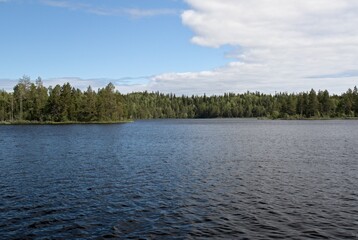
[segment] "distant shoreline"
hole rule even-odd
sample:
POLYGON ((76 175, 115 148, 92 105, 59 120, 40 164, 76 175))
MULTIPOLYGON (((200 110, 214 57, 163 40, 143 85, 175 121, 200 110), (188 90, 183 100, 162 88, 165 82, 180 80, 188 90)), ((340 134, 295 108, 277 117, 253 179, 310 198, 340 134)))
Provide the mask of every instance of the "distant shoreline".
POLYGON ((303 118, 297 118, 293 117, 285 118, 275 118, 261 117, 263 118, 258 118, 256 119, 263 120, 286 120, 288 121, 293 120, 308 121, 325 120, 358 120, 358 117, 321 117, 303 118))
POLYGON ((7 121, 0 121, 0 125, 88 125, 92 124, 97 125, 116 124, 120 124, 129 123, 133 122, 133 120, 124 120, 122 121, 100 121, 86 122, 68 121, 64 122, 44 121, 15 121, 11 122, 7 121))
POLYGON ((36 84, 31 82, 29 78, 24 76, 14 88, 14 92, 9 93, 0 89, 0 119, 6 123, 17 124, 76 124, 117 123, 127 119, 180 119, 211 118, 254 118, 295 120, 346 119, 358 118, 358 88, 349 89, 340 95, 330 95, 327 90, 316 92, 313 88, 309 92, 293 93, 286 93, 264 94, 259 92, 233 93, 225 93, 221 95, 206 96, 206 95, 179 96, 157 92, 138 92, 123 94, 115 90, 115 86, 111 83, 95 92, 90 86, 85 92, 74 88, 68 83, 47 88, 43 86, 41 79, 36 80, 36 84))
MULTIPOLYGON (((62 122, 46 121, 40 122, 42 121, 15 121, 11 122, 7 121, 0 121, 0 125, 101 125, 118 124, 133 123, 135 120, 123 120, 121 121, 100 121, 84 122, 70 121, 62 122)), ((182 120, 189 119, 193 120, 198 119, 196 120, 211 119, 241 119, 266 120, 275 121, 277 120, 292 121, 296 120, 301 121, 317 121, 322 120, 320 121, 339 120, 358 120, 358 117, 334 118, 274 118, 276 119, 272 118, 263 117, 261 118, 173 118, 139 119, 136 120, 140 120, 182 120)))

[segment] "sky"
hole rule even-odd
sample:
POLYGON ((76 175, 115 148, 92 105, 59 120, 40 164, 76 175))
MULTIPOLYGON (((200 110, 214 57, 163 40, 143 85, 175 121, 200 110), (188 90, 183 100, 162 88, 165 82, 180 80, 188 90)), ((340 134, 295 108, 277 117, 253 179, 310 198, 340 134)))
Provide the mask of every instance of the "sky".
POLYGON ((27 75, 33 80, 40 76, 46 86, 69 83, 73 86, 84 90, 90 85, 95 89, 102 88, 112 81, 118 91, 125 93, 136 91, 156 91, 179 94, 222 94, 228 92, 240 93, 248 91, 259 91, 264 93, 309 91, 311 88, 325 90, 339 94, 358 84, 358 0, 171 0, 0 0, 0 88, 10 91, 22 76, 27 75))

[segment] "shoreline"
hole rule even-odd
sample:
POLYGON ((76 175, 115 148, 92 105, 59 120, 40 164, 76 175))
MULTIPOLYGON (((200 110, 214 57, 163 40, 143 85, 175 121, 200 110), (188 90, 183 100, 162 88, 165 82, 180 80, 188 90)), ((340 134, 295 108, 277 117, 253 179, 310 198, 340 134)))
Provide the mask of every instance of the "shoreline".
POLYGON ((314 121, 319 120, 323 121, 336 120, 358 120, 358 117, 333 117, 335 118, 324 117, 306 118, 273 118, 264 117, 260 118, 256 118, 259 120, 281 120, 294 121, 292 120, 301 121, 314 121))
MULTIPOLYGON (((0 121, 0 125, 92 125, 100 125, 119 124, 132 123, 136 120, 123 120, 119 121, 94 121, 88 122, 68 121, 64 122, 44 121, 12 121, 14 122, 6 121, 0 121)), ((334 118, 273 118, 263 117, 259 117, 257 118, 175 118, 141 119, 135 119, 138 120, 157 120, 184 119, 238 119, 268 120, 273 121, 280 120, 289 121, 317 121, 322 120, 320 121, 341 120, 358 120, 358 117, 334 118)))
POLYGON ((131 123, 135 121, 131 120, 123 120, 121 121, 96 121, 86 122, 68 121, 64 122, 44 121, 15 121, 11 122, 7 121, 0 121, 0 125, 91 125, 89 124, 98 125, 114 124, 118 124, 131 123))

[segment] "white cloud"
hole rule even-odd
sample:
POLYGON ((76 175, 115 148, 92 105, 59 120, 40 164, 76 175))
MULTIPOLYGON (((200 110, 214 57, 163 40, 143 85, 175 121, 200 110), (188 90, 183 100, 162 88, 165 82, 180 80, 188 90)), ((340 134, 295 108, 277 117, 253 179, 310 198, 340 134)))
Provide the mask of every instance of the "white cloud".
MULTIPOLYGON (((97 91, 97 90, 106 86, 111 82, 117 88, 115 89, 123 93, 127 93, 147 90, 147 85, 148 79, 152 76, 140 76, 138 77, 125 77, 117 79, 100 78, 94 79, 84 79, 77 77, 66 77, 48 78, 42 79, 43 84, 47 87, 51 86, 54 87, 58 85, 62 86, 63 84, 70 83, 72 87, 77 88, 83 91, 87 90, 88 86, 91 86, 93 90, 97 91)), ((0 90, 4 90, 8 92, 12 92, 16 84, 18 84, 19 79, 0 79, 0 90)), ((34 83, 36 82, 35 78, 31 78, 31 82, 34 83)))
MULTIPOLYGON (((194 35, 191 41, 195 44, 205 47, 214 48, 227 45, 232 46, 232 52, 226 55, 233 60, 226 65, 200 72, 165 73, 150 77, 141 77, 142 81, 107 80, 83 80, 72 77, 70 83, 77 87, 84 88, 91 84, 94 89, 105 86, 109 81, 114 82, 120 92, 140 91, 144 90, 153 91, 171 92, 179 94, 221 94, 225 92, 233 92, 258 91, 272 93, 276 91, 286 91, 291 92, 306 91, 312 88, 319 89, 327 89, 331 92, 340 93, 358 84, 358 0, 205 0, 185 0, 191 9, 182 13, 182 23, 193 31, 194 35)), ((86 11, 104 15, 114 15, 116 10, 95 8, 90 5, 77 5, 68 1, 41 0, 49 5, 70 9, 86 11)), ((157 14, 165 14, 167 10, 138 10, 120 9, 132 16, 151 16, 157 14)), ((68 78, 47 80, 53 85, 65 82, 68 78)))
POLYGON ((0 79, 0 90, 11 91, 12 91, 13 87, 18 83, 16 81, 9 79, 0 79))
POLYGON ((97 15, 108 16, 128 16, 133 18, 137 18, 150 17, 162 15, 175 15, 179 14, 179 11, 172 9, 150 9, 128 8, 107 8, 95 6, 90 4, 72 1, 45 0, 41 0, 42 4, 52 7, 63 8, 74 11, 75 10, 83 11, 89 13, 97 15))
POLYGON ((182 16, 183 23, 193 29, 196 35, 192 40, 196 44, 215 47, 226 44, 237 45, 241 45, 247 47, 268 47, 307 46, 341 44, 353 44, 357 43, 357 35, 352 35, 352 31, 357 24, 358 8, 358 2, 353 0, 303 0, 299 1, 293 0, 209 0, 205 1, 193 0, 187 0, 188 4, 192 6, 192 10, 185 11, 182 16))
POLYGON ((179 14, 179 11, 172 9, 141 9, 132 8, 128 9, 123 9, 123 12, 130 16, 135 18, 148 17, 162 15, 174 15, 179 14))
POLYGON ((183 91, 206 92, 219 93, 223 91, 244 91, 248 90, 271 91, 300 91, 312 88, 326 89, 338 93, 357 84, 357 76, 341 74, 358 70, 358 0, 258 0, 186 0, 191 9, 186 11, 182 15, 182 23, 194 31, 194 37, 190 40, 197 45, 214 48, 226 45, 232 46, 234 50, 229 56, 236 59, 226 66, 211 70, 200 72, 178 73, 168 73, 153 77, 149 87, 155 90, 183 91))

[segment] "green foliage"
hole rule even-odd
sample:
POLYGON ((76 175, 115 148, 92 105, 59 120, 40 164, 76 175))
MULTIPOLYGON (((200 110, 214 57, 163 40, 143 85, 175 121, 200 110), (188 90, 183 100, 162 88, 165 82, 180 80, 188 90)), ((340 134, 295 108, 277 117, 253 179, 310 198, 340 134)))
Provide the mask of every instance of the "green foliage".
POLYGON ((30 77, 24 76, 19 81, 12 94, 0 89, 0 122, 87 122, 114 122, 129 119, 186 118, 253 118, 289 119, 347 117, 358 117, 358 88, 351 89, 339 96, 335 95, 331 96, 327 90, 315 92, 312 88, 310 91, 296 94, 278 93, 274 95, 248 92, 242 94, 226 93, 220 96, 177 96, 173 94, 138 92, 123 95, 117 91, 112 83, 94 92, 90 86, 84 92, 74 88, 68 83, 47 88, 43 86, 41 78, 37 79, 35 84, 31 82, 30 77))
POLYGON ((310 94, 309 92, 308 105, 307 117, 315 117, 319 116, 319 104, 316 92, 314 91, 316 90, 311 89, 310 94))

